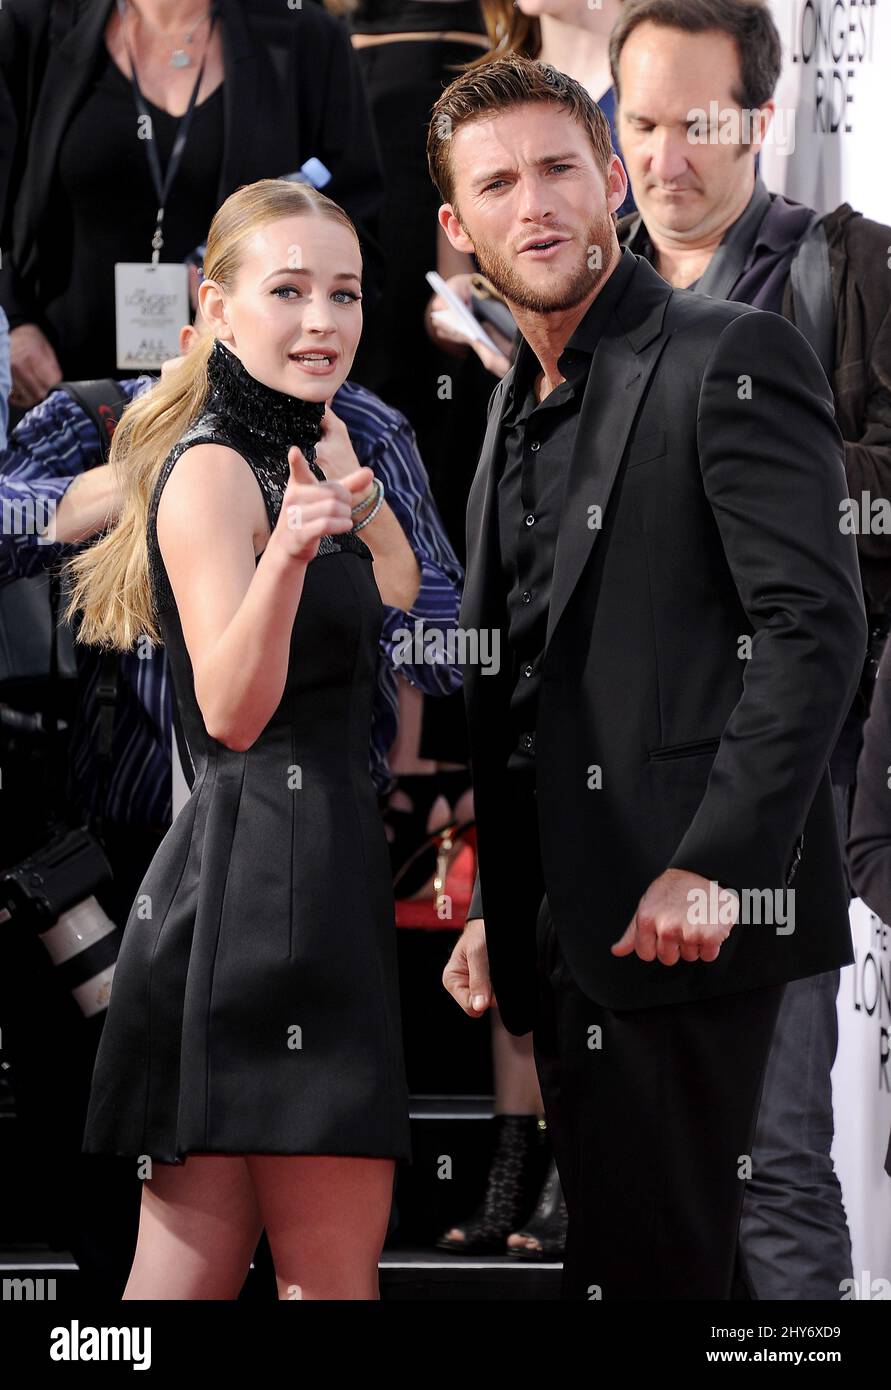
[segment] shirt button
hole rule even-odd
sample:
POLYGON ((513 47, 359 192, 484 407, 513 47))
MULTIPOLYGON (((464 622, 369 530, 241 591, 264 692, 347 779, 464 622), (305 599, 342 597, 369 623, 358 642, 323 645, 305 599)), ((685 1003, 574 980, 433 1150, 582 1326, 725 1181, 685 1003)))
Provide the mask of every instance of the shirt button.
POLYGON ((525 518, 525 523, 527 527, 531 527, 535 523, 535 518, 533 514, 528 514, 525 518))
POLYGON ((524 676, 531 677, 533 673, 533 667, 530 663, 524 666, 523 671, 524 676))
POLYGON ((534 441, 530 446, 531 452, 537 452, 541 447, 539 441, 534 441))
POLYGON ((522 600, 524 604, 530 603, 532 599, 532 592, 527 590, 523 592, 522 596, 522 600))

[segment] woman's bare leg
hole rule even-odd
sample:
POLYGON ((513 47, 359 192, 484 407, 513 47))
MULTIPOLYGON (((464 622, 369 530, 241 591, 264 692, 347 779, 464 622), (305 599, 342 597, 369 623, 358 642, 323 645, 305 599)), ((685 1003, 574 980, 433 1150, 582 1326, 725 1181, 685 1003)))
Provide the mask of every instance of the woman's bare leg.
POLYGON ((386 1234, 391 1206, 396 1160, 327 1155, 275 1156, 247 1155, 247 1163, 254 1184, 275 1267, 280 1299, 379 1300, 378 1261, 386 1234))
POLYGON ((543 1114, 543 1105, 533 1053, 531 1032, 518 1036, 508 1033, 496 1007, 489 1010, 492 1029, 493 1068, 495 1085, 494 1113, 519 1114, 543 1114))
POLYGON ((419 753, 423 712, 423 694, 402 677, 397 675, 398 722, 396 736, 388 754, 388 762, 393 775, 421 773, 432 773, 437 767, 435 760, 420 758, 419 753))
POLYGON ((182 1165, 154 1162, 152 1178, 144 1181, 136 1252, 123 1300, 236 1300, 247 1274, 262 1231, 262 1218, 244 1155, 191 1154, 182 1165))

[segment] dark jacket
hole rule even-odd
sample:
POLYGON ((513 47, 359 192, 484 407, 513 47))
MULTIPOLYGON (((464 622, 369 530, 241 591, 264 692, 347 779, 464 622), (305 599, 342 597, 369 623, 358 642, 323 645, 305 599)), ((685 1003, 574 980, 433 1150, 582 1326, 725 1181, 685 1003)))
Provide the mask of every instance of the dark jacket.
MULTIPOLYGON (((591 363, 561 510, 536 728, 537 822, 533 827, 557 937, 575 980, 590 997, 610 1008, 639 1008, 734 992, 820 973, 852 960, 847 906, 827 762, 857 684, 867 633, 855 544, 837 521, 846 490, 842 445, 825 376, 805 339, 780 316, 673 289, 637 257, 635 272, 609 319, 591 363), (647 886, 670 866, 742 891, 795 889, 795 930, 785 935, 766 925, 736 925, 713 963, 663 964, 610 954, 647 886), (591 503, 602 506, 601 529, 590 528, 591 503), (743 637, 751 637, 751 655, 739 654, 743 637)), ((505 640, 500 672, 487 675, 471 664, 464 671, 478 832, 479 884, 469 916, 484 915, 493 986, 506 1028, 517 1035, 532 1027, 536 997, 535 923, 538 904, 530 888, 523 840, 529 808, 519 807, 506 763, 512 747, 508 705, 514 672, 505 640)), ((482 455, 469 497, 462 629, 508 629, 496 534, 496 490, 503 452, 496 446, 510 370, 493 393, 482 455)))
MULTIPOLYGON (((362 82, 344 25, 313 2, 294 10, 262 1, 221 0, 220 20, 224 57, 224 155, 219 174, 217 206, 242 184, 295 172, 311 155, 320 158, 334 176, 323 191, 347 210, 359 229, 366 271, 363 291, 371 305, 383 281, 383 259, 375 234, 383 190, 379 154, 362 82)), ((59 146, 70 117, 87 88, 113 0, 90 0, 79 6, 76 27, 50 48, 48 41, 51 0, 5 0, 0 11, 0 72, 15 108, 19 136, 8 170, 0 169, 0 187, 6 175, 10 186, 3 218, 0 298, 13 328, 27 321, 43 326, 39 305, 66 282, 67 266, 50 257, 44 245, 49 204, 59 146)))
MULTIPOLYGON (((839 427, 845 442, 845 465, 850 495, 859 501, 864 490, 873 498, 891 498, 891 276, 888 269, 891 228, 862 216, 845 203, 824 219, 828 244, 836 322, 835 361, 832 384, 839 427)), ((870 611, 877 614, 891 607, 891 535, 863 533, 857 536, 864 591, 870 611)), ((794 321, 788 284, 783 312, 794 321)))

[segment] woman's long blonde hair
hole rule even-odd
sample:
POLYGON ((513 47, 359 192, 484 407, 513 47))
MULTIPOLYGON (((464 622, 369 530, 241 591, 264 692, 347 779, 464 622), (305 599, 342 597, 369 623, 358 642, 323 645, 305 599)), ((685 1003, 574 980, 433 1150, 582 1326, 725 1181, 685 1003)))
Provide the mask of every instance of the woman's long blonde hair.
MULTIPOLYGON (((123 501, 117 522, 99 539, 63 565, 63 579, 71 584, 62 616, 67 621, 82 613, 75 640, 88 644, 128 652, 142 636, 160 644, 149 579, 147 533, 149 507, 156 480, 171 449, 202 410, 210 390, 207 366, 215 335, 206 332, 173 370, 126 406, 112 439, 109 458, 123 501)), ((243 186, 227 198, 215 215, 209 230, 204 261, 205 276, 230 294, 240 267, 246 242, 260 227, 287 217, 310 213, 339 222, 357 234, 348 214, 336 203, 308 185, 277 179, 265 179, 243 186)))

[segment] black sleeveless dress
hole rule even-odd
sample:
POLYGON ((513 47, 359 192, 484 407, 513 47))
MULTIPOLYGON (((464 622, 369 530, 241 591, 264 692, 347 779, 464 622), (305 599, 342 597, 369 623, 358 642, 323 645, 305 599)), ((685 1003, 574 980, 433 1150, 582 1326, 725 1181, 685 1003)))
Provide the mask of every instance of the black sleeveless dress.
POLYGON ((402 1045, 393 902, 388 849, 368 763, 377 653, 383 610, 368 548, 357 533, 325 537, 308 569, 293 629, 285 691, 266 728, 247 751, 233 751, 208 735, 196 700, 190 659, 157 542, 156 519, 161 490, 183 450, 202 441, 235 447, 255 473, 274 527, 288 478, 287 447, 298 443, 317 477, 325 479, 313 456, 324 405, 304 402, 259 383, 218 339, 207 364, 212 388, 202 412, 170 452, 155 484, 148 519, 149 565, 157 617, 196 774, 192 790, 147 871, 126 925, 93 1075, 82 1152, 146 1156, 177 1163, 190 1153, 319 1154, 411 1158, 408 1093, 402 1045))

